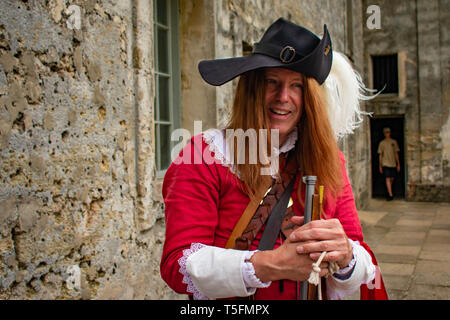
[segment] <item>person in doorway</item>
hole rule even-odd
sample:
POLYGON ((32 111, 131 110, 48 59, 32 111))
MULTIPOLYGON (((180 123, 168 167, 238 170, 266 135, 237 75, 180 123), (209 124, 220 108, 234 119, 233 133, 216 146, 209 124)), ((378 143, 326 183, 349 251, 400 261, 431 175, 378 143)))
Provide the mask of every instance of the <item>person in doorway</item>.
POLYGON ((359 109, 360 79, 345 56, 332 50, 330 36, 325 25, 322 39, 310 31, 287 20, 280 18, 270 26, 250 56, 202 61, 199 65, 200 74, 208 84, 219 86, 239 76, 231 117, 226 128, 210 129, 189 139, 165 174, 162 192, 165 206, 166 235, 160 266, 161 276, 172 289, 193 299, 249 298, 254 299, 300 299, 299 282, 307 281, 313 270, 313 263, 318 262, 314 269, 322 277, 326 277, 326 299, 340 299, 360 288, 362 299, 388 299, 374 254, 364 241, 351 186, 346 171, 344 156, 338 149, 337 139, 352 130, 362 117, 359 109), (302 178, 305 174, 317 176, 317 184, 325 187, 322 213, 324 218, 303 224, 305 188, 302 178), (257 143, 244 143, 243 149, 236 148, 236 141, 227 139, 228 131, 252 133, 266 130, 269 141, 256 135, 257 143), (252 153, 265 144, 270 155, 269 163, 262 152, 256 162, 248 161, 252 153), (241 223, 241 218, 250 212, 249 222, 241 223), (243 231, 234 233, 237 225, 243 225, 243 231), (272 237, 273 242, 262 241, 265 236, 272 237), (279 161, 272 162, 272 155, 279 155, 279 161), (255 210, 250 210, 252 204, 256 204, 255 210))
POLYGON ((399 153, 400 149, 396 140, 391 138, 391 131, 389 127, 384 127, 383 132, 385 138, 380 142, 378 147, 379 161, 379 169, 381 174, 385 177, 385 181, 387 190, 387 200, 391 202, 394 198, 393 194, 392 187, 396 174, 396 172, 400 172, 400 168, 399 153))

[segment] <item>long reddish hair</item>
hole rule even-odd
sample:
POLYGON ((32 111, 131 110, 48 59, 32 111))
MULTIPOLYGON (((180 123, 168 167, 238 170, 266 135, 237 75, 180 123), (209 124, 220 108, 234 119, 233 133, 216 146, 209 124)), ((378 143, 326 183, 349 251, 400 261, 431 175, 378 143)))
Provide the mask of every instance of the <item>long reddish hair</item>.
MULTIPOLYGON (((317 176, 316 186, 323 185, 327 190, 326 194, 336 196, 342 188, 342 173, 338 147, 328 117, 323 89, 315 79, 304 76, 303 103, 301 114, 298 124, 298 139, 295 148, 295 152, 301 175, 313 175, 317 176)), ((265 109, 265 71, 261 69, 245 73, 241 75, 237 85, 231 118, 226 129, 241 129, 245 131, 251 128, 256 130, 263 129, 270 131, 270 120, 265 109)), ((243 185, 243 190, 250 198, 254 197, 258 187, 266 179, 272 179, 267 175, 261 175, 261 170, 264 166, 259 159, 256 164, 245 163, 240 165, 237 161, 237 153, 234 153, 234 162, 238 173, 243 185)), ((271 150, 270 143, 270 134, 268 134, 268 146, 267 150, 271 150)), ((246 148, 246 160, 248 160, 248 148, 246 148)), ((260 145, 258 140, 258 149, 260 145)))

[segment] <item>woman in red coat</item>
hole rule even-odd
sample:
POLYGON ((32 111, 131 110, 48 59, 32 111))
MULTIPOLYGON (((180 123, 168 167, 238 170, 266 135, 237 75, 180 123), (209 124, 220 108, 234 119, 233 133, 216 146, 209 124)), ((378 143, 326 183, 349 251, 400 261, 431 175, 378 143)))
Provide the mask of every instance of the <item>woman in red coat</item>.
POLYGON ((161 276, 175 292, 188 294, 195 299, 210 299, 244 297, 252 296, 256 299, 299 299, 298 283, 308 279, 319 256, 324 252, 320 265, 319 276, 326 277, 327 299, 339 299, 361 288, 361 298, 387 298, 374 255, 364 242, 350 183, 345 168, 343 154, 338 150, 336 139, 353 130, 360 118, 358 105, 360 81, 348 62, 342 55, 332 51, 330 37, 325 25, 322 40, 308 30, 281 18, 270 26, 250 56, 200 62, 199 69, 204 80, 213 85, 220 85, 240 75, 230 121, 226 130, 212 129, 191 138, 166 172, 163 186, 166 220, 166 236, 161 263, 161 276), (257 199, 260 187, 278 180, 288 167, 286 158, 293 159, 297 171, 293 176, 291 233, 280 232, 271 249, 258 250, 265 226, 255 232, 246 250, 225 249, 228 239, 250 201, 257 199), (317 184, 325 187, 323 218, 303 225, 304 199, 305 189, 300 178, 304 175, 317 175, 317 184), (247 133, 269 131, 271 138, 266 140, 271 159, 261 155, 262 137, 256 135, 256 143, 238 147, 234 140, 227 139, 229 131, 236 133, 240 130, 247 133), (253 151, 261 156, 255 161, 250 161, 253 151))

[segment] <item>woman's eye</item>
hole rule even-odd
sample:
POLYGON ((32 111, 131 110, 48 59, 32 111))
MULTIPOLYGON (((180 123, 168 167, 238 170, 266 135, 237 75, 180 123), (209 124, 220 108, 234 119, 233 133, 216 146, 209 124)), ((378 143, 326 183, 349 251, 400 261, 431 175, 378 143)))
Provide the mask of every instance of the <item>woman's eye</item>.
POLYGON ((294 87, 299 88, 303 88, 303 85, 300 83, 296 83, 292 85, 294 85, 294 87))
POLYGON ((266 82, 269 84, 276 84, 277 83, 275 79, 266 79, 266 82))

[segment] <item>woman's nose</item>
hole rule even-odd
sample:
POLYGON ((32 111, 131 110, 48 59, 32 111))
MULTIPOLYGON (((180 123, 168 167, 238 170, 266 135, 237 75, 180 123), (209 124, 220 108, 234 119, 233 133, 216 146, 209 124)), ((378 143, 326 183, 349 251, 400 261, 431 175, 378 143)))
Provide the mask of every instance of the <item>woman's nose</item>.
POLYGON ((288 86, 284 85, 280 85, 278 88, 277 97, 278 95, 278 100, 283 103, 287 102, 289 98, 289 95, 288 86))

